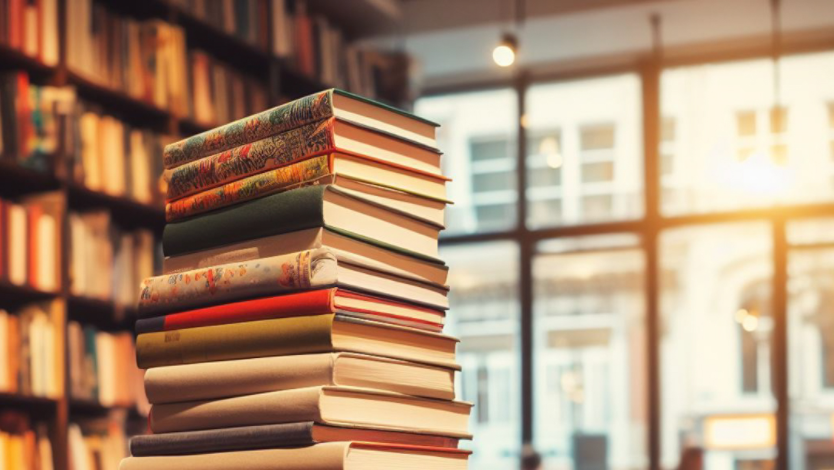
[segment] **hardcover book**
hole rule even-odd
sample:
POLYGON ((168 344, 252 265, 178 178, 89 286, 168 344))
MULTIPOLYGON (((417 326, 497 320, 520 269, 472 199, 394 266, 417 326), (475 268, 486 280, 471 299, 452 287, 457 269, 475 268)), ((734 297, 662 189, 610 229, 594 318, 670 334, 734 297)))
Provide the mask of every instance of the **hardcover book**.
POLYGON ((337 313, 358 318, 383 322, 438 332, 442 331, 445 314, 443 310, 428 308, 336 288, 325 289, 249 300, 224 304, 138 320, 135 329, 138 334, 160 331, 170 331, 180 329, 279 318, 337 313))
POLYGON ((312 422, 249 426, 230 428, 134 436, 130 441, 130 454, 135 457, 200 454, 205 453, 292 447, 304 447, 327 442, 343 442, 356 441, 403 445, 413 445, 456 449, 459 439, 450 437, 351 427, 342 427, 322 425, 312 422))
POLYGON ((179 273, 148 278, 143 282, 138 307, 140 317, 147 317, 252 298, 337 286, 441 309, 448 309, 447 287, 418 282, 338 261, 330 250, 323 248, 239 263, 232 263, 179 273))
POLYGON ((274 424, 303 421, 313 421, 321 424, 364 427, 386 430, 435 434, 449 437, 466 438, 471 404, 446 400, 436 400, 368 389, 324 386, 294 389, 213 400, 153 405, 149 419, 150 427, 154 433, 186 431, 266 424, 274 424))
POLYGON ((204 190, 314 156, 336 151, 370 158, 389 165, 432 176, 437 179, 444 179, 440 171, 440 152, 435 149, 421 146, 409 141, 337 119, 332 119, 311 123, 288 132, 236 147, 165 171, 163 177, 169 183, 167 198, 171 201, 204 190))
POLYGON ((213 399, 316 386, 346 386, 382 390, 423 397, 450 400, 454 399, 454 369, 444 368, 385 358, 351 353, 325 353, 288 356, 262 357, 247 359, 210 362, 152 368, 146 371, 144 382, 147 396, 150 402, 156 404, 213 399))
POLYGON ((418 193, 413 189, 394 185, 397 174, 396 168, 389 168, 388 174, 380 180, 372 180, 334 172, 335 162, 342 155, 334 153, 310 158, 209 189, 166 203, 166 219, 169 223, 203 213, 272 194, 304 186, 320 184, 334 184, 347 193, 365 198, 381 205, 410 215, 431 224, 442 226, 444 221, 444 208, 449 201, 418 193))
POLYGON ((376 470, 384 468, 396 468, 400 470, 423 470, 428 469, 465 470, 470 452, 457 449, 386 445, 361 442, 330 442, 306 447, 225 452, 189 455, 146 457, 130 457, 122 461, 119 470, 227 470, 233 468, 240 468, 244 461, 246 470, 376 470))
POLYGON ((294 101, 213 129, 166 146, 163 152, 163 162, 166 169, 173 168, 217 152, 221 152, 333 116, 349 120, 358 124, 412 140, 426 146, 435 146, 435 132, 437 124, 380 103, 337 89, 329 89, 294 101))
POLYGON ((166 256, 174 256, 268 236, 312 228, 327 227, 335 231, 346 232, 360 238, 373 240, 378 243, 400 247, 423 257, 438 258, 438 239, 440 228, 418 221, 407 215, 381 206, 370 201, 350 195, 332 184, 300 188, 290 191, 275 194, 178 222, 166 224, 162 238, 163 250, 166 256))
POLYGON ((145 369, 156 367, 214 361, 333 352, 351 352, 374 355, 450 368, 460 368, 455 361, 456 338, 415 329, 331 314, 266 320, 142 334, 138 336, 136 347, 137 363, 140 368, 145 369))
POLYGON ((223 264, 247 261, 292 253, 312 249, 327 248, 333 252, 337 260, 410 279, 436 284, 445 285, 448 277, 448 267, 439 259, 416 256, 416 254, 396 247, 353 236, 343 232, 337 232, 327 228, 314 228, 240 242, 234 244, 176 256, 166 257, 163 262, 163 273, 171 274, 223 264))

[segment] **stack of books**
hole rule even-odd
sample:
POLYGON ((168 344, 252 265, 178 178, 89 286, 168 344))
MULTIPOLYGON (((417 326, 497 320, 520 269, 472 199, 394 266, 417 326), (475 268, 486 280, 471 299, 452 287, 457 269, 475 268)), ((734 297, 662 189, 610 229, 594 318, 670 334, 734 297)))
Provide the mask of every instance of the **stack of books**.
POLYGON ((151 408, 149 423, 153 434, 132 439, 131 456, 122 462, 121 470, 246 469, 466 469, 469 452, 457 448, 460 439, 470 438, 467 432, 471 404, 455 401, 456 339, 442 334, 448 302, 447 267, 438 257, 438 238, 447 201, 435 135, 437 124, 340 90, 326 90, 167 146, 163 153, 168 188, 167 223, 163 235, 164 275, 145 279, 140 293, 136 351, 151 408))

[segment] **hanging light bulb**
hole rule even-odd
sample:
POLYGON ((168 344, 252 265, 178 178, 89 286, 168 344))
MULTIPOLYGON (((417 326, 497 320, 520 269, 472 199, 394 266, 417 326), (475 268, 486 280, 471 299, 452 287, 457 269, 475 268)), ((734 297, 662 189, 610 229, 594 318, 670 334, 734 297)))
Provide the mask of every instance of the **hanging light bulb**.
POLYGON ((505 33, 500 41, 493 51, 492 56, 495 63, 501 67, 510 67, 515 61, 517 52, 518 44, 516 36, 510 33, 505 33))

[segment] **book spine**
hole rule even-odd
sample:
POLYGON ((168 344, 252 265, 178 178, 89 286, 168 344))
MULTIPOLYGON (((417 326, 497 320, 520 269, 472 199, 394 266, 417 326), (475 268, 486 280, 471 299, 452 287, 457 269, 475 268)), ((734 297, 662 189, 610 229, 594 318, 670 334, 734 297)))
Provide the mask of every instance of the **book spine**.
POLYGON ((321 155, 262 173, 258 174, 211 189, 200 192, 166 204, 166 218, 169 222, 186 218, 198 214, 293 188, 303 183, 323 177, 331 174, 328 155, 321 155))
POLYGON ((300 447, 314 444, 313 422, 271 425, 251 426, 214 430, 180 432, 137 436, 131 439, 130 444, 131 455, 135 457, 197 454, 243 450, 250 450, 283 447, 300 447))
POLYGON ((143 281, 138 307, 140 316, 149 317, 175 311, 221 304, 253 297, 286 293, 333 285, 336 281, 336 258, 328 249, 318 249, 238 263, 233 263, 175 274, 152 277, 143 281))
POLYGON ((331 333, 334 315, 318 315, 314 316, 275 319, 224 325, 201 327, 172 331, 141 334, 137 339, 137 365, 142 369, 164 366, 264 357, 332 352, 331 333))
POLYGON ((305 316, 334 313, 333 298, 334 289, 326 289, 313 291, 221 305, 172 314, 161 317, 139 319, 136 323, 136 332, 140 334, 158 331, 168 331, 189 328, 286 317, 305 316))
POLYGON ((163 151, 163 164, 167 170, 215 153, 227 150, 302 126, 306 124, 333 116, 332 97, 332 90, 327 90, 294 101, 213 129, 166 146, 163 151))
POLYGON ((174 256, 263 237, 324 226, 323 210, 324 192, 328 185, 316 185, 283 192, 247 202, 234 207, 219 210, 186 220, 167 224, 164 229, 162 238, 163 250, 166 256, 174 256))
POLYGON ((308 157, 333 150, 334 145, 333 132, 333 119, 310 124, 251 143, 247 143, 211 156, 197 160, 165 172, 164 177, 169 182, 167 198, 171 201, 211 188, 272 169, 286 165, 308 157))

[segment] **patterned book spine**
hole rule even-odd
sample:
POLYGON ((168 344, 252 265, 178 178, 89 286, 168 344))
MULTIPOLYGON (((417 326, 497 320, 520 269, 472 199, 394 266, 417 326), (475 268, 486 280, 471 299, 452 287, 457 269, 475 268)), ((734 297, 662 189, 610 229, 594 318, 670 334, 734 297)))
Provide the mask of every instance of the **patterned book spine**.
POLYGON ((163 164, 167 170, 215 153, 227 150, 302 126, 306 124, 333 116, 332 97, 333 90, 326 90, 285 104, 199 134, 166 146, 163 151, 163 164))
POLYGON ((293 188, 331 174, 328 154, 297 162, 277 169, 258 174, 189 196, 166 204, 166 218, 168 222, 178 220, 198 214, 293 188))
POLYGON ((333 150, 333 120, 329 119, 306 125, 294 130, 266 138, 253 143, 249 143, 178 167, 172 170, 166 170, 165 177, 169 182, 168 200, 175 200, 195 193, 294 162, 301 159, 333 150))
POLYGON ((142 284, 139 302, 139 314, 144 317, 229 302, 258 296, 271 295, 334 285, 336 281, 336 257, 327 249, 317 249, 238 263, 233 263, 180 273, 147 278, 142 284))

